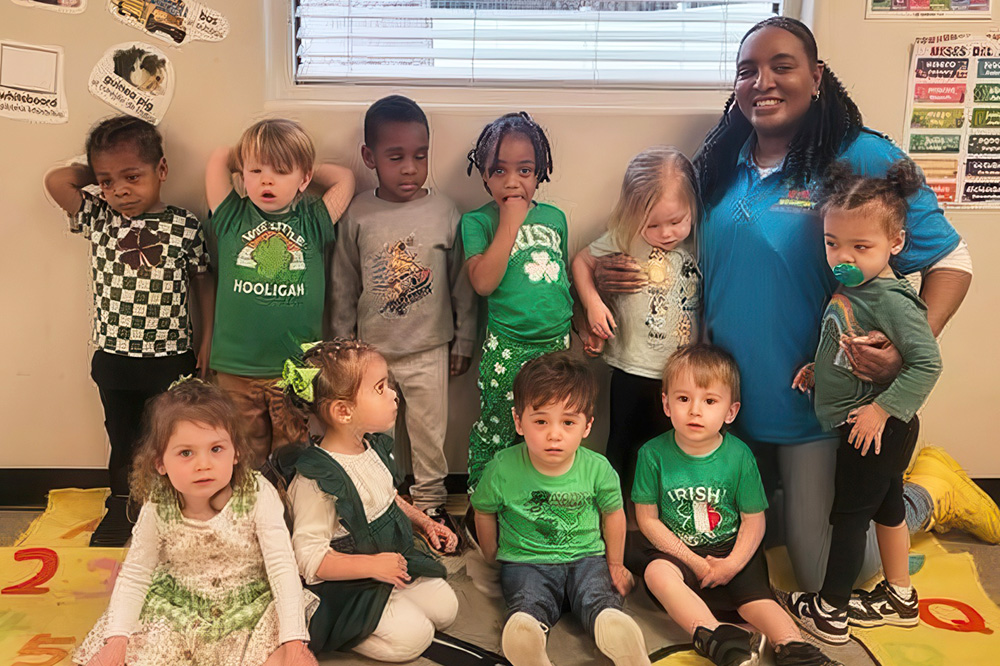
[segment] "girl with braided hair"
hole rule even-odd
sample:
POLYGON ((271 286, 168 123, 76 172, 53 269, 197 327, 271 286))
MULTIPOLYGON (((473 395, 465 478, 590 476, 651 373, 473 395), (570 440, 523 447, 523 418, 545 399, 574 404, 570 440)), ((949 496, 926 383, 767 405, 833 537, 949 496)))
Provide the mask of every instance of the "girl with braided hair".
MULTIPOLYGON (((834 160, 845 160, 854 171, 879 178, 905 154, 885 137, 863 126, 861 113, 827 65, 819 60, 815 38, 803 23, 781 16, 758 22, 743 38, 738 53, 735 87, 718 124, 709 133, 695 159, 705 211, 698 242, 703 279, 704 333, 736 357, 744 380, 743 407, 733 429, 754 451, 769 495, 781 483, 784 494, 784 536, 801 589, 818 590, 822 584, 831 536, 830 515, 838 438, 819 424, 808 396, 788 389, 799 368, 813 357, 819 336, 819 315, 838 285, 824 258, 817 186, 834 160)), ((907 201, 906 246, 889 261, 895 272, 923 274, 921 296, 927 304, 930 328, 936 336, 958 308, 971 282, 971 264, 965 244, 938 207, 934 193, 923 184, 907 201)), ((1000 540, 1000 516, 951 459, 927 462, 921 485, 907 484, 905 494, 910 529, 957 526, 991 541, 1000 540)), ((901 367, 900 355, 882 332, 874 330, 844 342, 856 376, 884 385, 890 383, 901 367)), ((601 289, 634 290, 642 275, 612 258, 594 272, 601 289)), ((878 549, 871 529, 861 578, 872 575, 878 567, 878 549)))
POLYGON ((373 346, 356 340, 337 339, 310 346, 300 362, 287 360, 283 374, 284 386, 326 429, 318 445, 306 448, 294 463, 296 475, 288 489, 293 519, 292 543, 298 567, 309 589, 320 597, 320 605, 310 623, 310 648, 316 652, 353 650, 378 661, 399 662, 415 659, 430 645, 435 631, 449 626, 456 617, 459 602, 445 580, 446 570, 437 560, 414 548, 413 529, 418 528, 433 548, 451 553, 457 545, 456 535, 400 497, 395 489, 403 480, 394 460, 392 438, 382 433, 394 425, 397 411, 396 393, 389 381, 386 361, 373 346))
POLYGON ((460 224, 470 280, 475 291, 488 300, 488 319, 478 384, 481 394, 481 414, 470 434, 468 491, 473 492, 486 465, 497 452, 513 444, 517 437, 512 415, 514 378, 523 364, 539 355, 568 348, 572 306, 567 269, 569 261, 566 217, 557 207, 532 201, 538 184, 547 181, 552 170, 551 150, 544 131, 526 112, 508 113, 486 126, 469 156, 468 174, 477 169, 492 200, 478 209, 463 215, 460 224))

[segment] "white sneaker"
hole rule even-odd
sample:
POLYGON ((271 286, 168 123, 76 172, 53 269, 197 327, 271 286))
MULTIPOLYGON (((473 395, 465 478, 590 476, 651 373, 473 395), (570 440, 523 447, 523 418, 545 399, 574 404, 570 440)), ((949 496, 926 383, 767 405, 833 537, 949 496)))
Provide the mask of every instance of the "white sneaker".
POLYGON ((643 635, 640 628, 632 618, 620 610, 609 608, 602 611, 596 618, 594 630, 596 644, 600 651, 613 661, 616 666, 651 666, 643 635))
POLYGON ((547 628, 535 618, 524 612, 517 612, 510 617, 504 627, 502 634, 502 650, 504 655, 513 666, 552 666, 545 652, 547 628))

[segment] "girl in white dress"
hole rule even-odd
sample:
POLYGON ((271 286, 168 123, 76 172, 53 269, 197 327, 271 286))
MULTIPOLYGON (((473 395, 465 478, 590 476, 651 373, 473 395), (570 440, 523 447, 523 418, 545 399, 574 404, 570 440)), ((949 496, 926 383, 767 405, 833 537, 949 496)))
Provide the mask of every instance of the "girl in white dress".
POLYGON ((134 458, 130 481, 132 497, 144 503, 133 531, 131 546, 117 580, 108 608, 74 655, 74 663, 94 666, 193 664, 204 666, 315 666, 316 662, 307 647, 307 618, 315 607, 315 596, 302 590, 283 514, 283 506, 275 489, 248 465, 253 459, 235 406, 222 390, 195 379, 182 382, 154 399, 147 408, 144 439, 134 458))

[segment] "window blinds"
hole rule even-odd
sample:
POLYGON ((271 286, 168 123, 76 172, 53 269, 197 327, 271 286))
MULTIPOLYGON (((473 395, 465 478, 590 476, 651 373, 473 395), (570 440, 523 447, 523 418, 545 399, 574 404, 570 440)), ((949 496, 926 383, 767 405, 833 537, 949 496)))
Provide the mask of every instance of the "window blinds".
POLYGON ((667 2, 638 0, 595 1, 537 0, 295 0, 295 78, 297 83, 352 82, 445 85, 549 86, 671 88, 729 86, 734 79, 736 53, 741 36, 757 21, 781 12, 782 2, 750 0, 682 1, 667 2))

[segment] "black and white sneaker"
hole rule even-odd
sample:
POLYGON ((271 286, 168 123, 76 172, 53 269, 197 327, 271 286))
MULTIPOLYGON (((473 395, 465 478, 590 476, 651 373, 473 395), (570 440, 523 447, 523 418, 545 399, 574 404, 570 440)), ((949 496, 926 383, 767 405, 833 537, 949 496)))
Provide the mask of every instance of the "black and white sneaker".
POLYGON ((468 545, 463 538, 464 534, 464 530, 460 528, 454 518, 448 513, 443 504, 423 510, 425 514, 434 521, 446 527, 458 536, 458 545, 453 553, 441 553, 445 555, 456 555, 466 550, 468 545))
POLYGON ((848 613, 848 623, 853 626, 869 628, 885 625, 904 627, 913 627, 919 625, 919 608, 916 590, 912 588, 910 596, 907 600, 897 594, 886 580, 882 580, 872 591, 855 590, 850 601, 848 613))
POLYGON ((733 624, 720 624, 714 631, 703 627, 697 627, 694 632, 693 641, 696 652, 710 660, 717 666, 755 666, 759 663, 760 653, 763 649, 764 637, 757 632, 751 632, 733 624))
POLYGON ((798 625, 807 632, 824 642, 834 645, 842 645, 849 641, 850 636, 847 618, 848 612, 846 608, 829 612, 822 608, 819 595, 815 593, 791 592, 776 591, 777 600, 787 610, 798 625))
POLYGON ((775 662, 777 666, 844 666, 841 662, 832 659, 825 655, 816 645, 803 641, 793 641, 775 647, 775 662))

